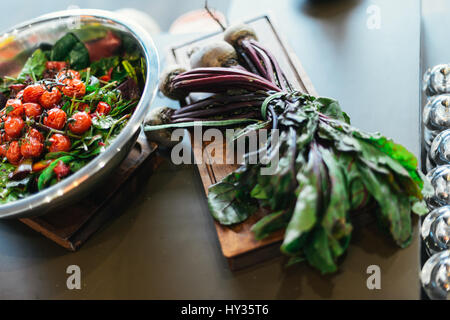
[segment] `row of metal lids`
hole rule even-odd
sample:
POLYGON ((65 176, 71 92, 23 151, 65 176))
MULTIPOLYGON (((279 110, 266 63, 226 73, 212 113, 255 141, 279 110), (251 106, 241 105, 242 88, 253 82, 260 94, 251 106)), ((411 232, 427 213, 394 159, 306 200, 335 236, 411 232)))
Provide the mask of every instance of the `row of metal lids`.
POLYGON ((425 199, 431 212, 423 220, 421 228, 421 236, 425 244, 429 258, 424 265, 420 275, 423 288, 431 299, 450 300, 450 64, 441 64, 427 70, 423 79, 423 89, 428 101, 423 109, 422 119, 424 124, 423 131, 423 139, 426 153, 425 158, 425 165, 427 176, 434 190, 433 194, 425 199))

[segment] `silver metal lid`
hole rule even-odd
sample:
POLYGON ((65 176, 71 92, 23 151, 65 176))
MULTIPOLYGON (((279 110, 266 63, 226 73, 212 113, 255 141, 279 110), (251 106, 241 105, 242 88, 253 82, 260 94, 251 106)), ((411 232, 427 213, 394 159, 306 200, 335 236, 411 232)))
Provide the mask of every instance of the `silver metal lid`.
POLYGON ((423 137, 425 144, 426 149, 427 147, 427 151, 429 151, 429 148, 431 145, 436 136, 442 131, 438 131, 430 130, 429 129, 425 127, 423 130, 423 137))
POLYGON ((429 155, 430 159, 434 164, 439 165, 450 164, 450 129, 446 129, 448 130, 443 131, 436 136, 431 145, 429 155))
POLYGON ((422 224, 421 229, 421 235, 427 247, 427 250, 430 255, 432 255, 442 251, 450 249, 450 206, 444 206, 434 210, 427 215, 422 224))
POLYGON ((429 130, 436 131, 436 130, 441 131, 450 128, 450 94, 441 94, 429 99, 423 110, 423 123, 429 130))
POLYGON ((450 205, 450 165, 443 165, 435 168, 428 172, 427 177, 431 184, 434 190, 433 195, 424 197, 430 209, 434 209, 441 206, 450 205))
POLYGON ((446 93, 450 93, 450 64, 439 64, 427 70, 424 75, 423 80, 423 89, 428 96, 446 93))
POLYGON ((446 250, 432 256, 430 259, 428 259, 424 265, 420 274, 420 277, 422 285, 429 298, 435 300, 446 300, 450 299, 450 250, 446 250))

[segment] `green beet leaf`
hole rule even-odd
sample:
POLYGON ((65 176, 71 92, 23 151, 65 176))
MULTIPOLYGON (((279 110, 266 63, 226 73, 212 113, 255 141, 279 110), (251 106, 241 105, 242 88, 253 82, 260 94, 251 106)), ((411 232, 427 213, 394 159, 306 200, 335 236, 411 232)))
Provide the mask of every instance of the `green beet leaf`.
POLYGON ((404 247, 408 245, 410 241, 412 233, 411 212, 411 204, 408 196, 402 193, 395 191, 382 175, 375 173, 362 164, 358 163, 358 168, 363 179, 365 186, 380 206, 381 214, 382 224, 389 225, 389 230, 392 237, 399 246, 404 247))
POLYGON ((246 180, 247 177, 252 176, 248 173, 252 170, 246 167, 242 167, 230 174, 221 181, 209 187, 208 194, 208 204, 213 217, 219 222, 224 225, 232 225, 244 221, 256 211, 258 207, 256 203, 250 199, 249 188, 250 181, 246 180))
POLYGON ((307 260, 310 265, 320 270, 322 274, 332 273, 337 271, 337 266, 333 257, 333 252, 330 245, 326 231, 321 227, 317 227, 314 231, 311 238, 305 246, 304 252, 307 260))

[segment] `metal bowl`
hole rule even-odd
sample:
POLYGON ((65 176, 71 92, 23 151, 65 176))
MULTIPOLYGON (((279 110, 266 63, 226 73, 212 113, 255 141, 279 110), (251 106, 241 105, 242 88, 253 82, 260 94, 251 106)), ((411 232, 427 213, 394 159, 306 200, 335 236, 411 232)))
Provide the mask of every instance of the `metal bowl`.
POLYGON ((134 42, 140 50, 147 64, 146 77, 146 83, 140 100, 131 118, 122 131, 107 149, 78 171, 55 185, 22 199, 13 202, 0 205, 0 218, 20 218, 40 215, 61 210, 60 214, 64 214, 62 208, 74 202, 78 201, 114 171, 130 151, 140 132, 142 123, 156 93, 159 69, 158 55, 150 35, 140 27, 128 21, 124 21, 120 16, 108 11, 84 9, 78 9, 51 13, 19 25, 3 33, 0 37, 0 76, 11 75, 19 70, 27 58, 37 46, 43 43, 53 43, 67 32, 79 33, 88 26, 92 30, 96 30, 100 33, 109 30, 125 35, 129 40, 134 42), (7 52, 17 53, 11 62, 5 61, 7 52))

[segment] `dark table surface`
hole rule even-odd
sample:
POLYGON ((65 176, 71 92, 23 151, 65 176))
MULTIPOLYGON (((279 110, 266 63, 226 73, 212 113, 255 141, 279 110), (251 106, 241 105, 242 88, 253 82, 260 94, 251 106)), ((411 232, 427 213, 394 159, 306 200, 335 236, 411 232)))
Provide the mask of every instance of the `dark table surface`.
MULTIPOLYGON (((304 264, 286 269, 284 259, 280 257, 238 272, 231 272, 221 254, 212 219, 209 215, 201 182, 195 167, 187 165, 176 166, 167 161, 140 187, 140 192, 130 200, 128 208, 98 232, 76 253, 68 252, 16 221, 0 221, 0 298, 48 298, 154 299, 163 298, 236 299, 375 298, 419 299, 419 255, 417 228, 411 246, 400 251, 371 229, 357 232, 337 275, 324 277, 304 264), (82 274, 82 290, 68 290, 66 286, 66 268, 73 264, 80 266, 82 274), (381 269, 381 290, 370 290, 365 286, 368 275, 366 270, 369 265, 378 265, 381 269)), ((298 56, 320 94, 337 98, 352 118, 354 124, 369 131, 380 131, 406 146, 419 155, 420 1, 406 0, 337 1, 324 4, 312 5, 313 1, 290 0, 278 1, 275 8, 272 0, 254 1, 234 1, 229 11, 230 20, 234 21, 266 11, 269 7, 284 36, 298 56), (381 29, 368 29, 367 20, 374 9, 381 13, 381 29)), ((180 38, 162 34, 154 39, 161 50, 174 42, 180 43, 180 38)), ((436 63, 438 59, 434 54, 426 63, 436 63)), ((154 105, 166 104, 167 100, 159 98, 154 105)), ((438 44, 427 40, 430 47, 438 44)))

